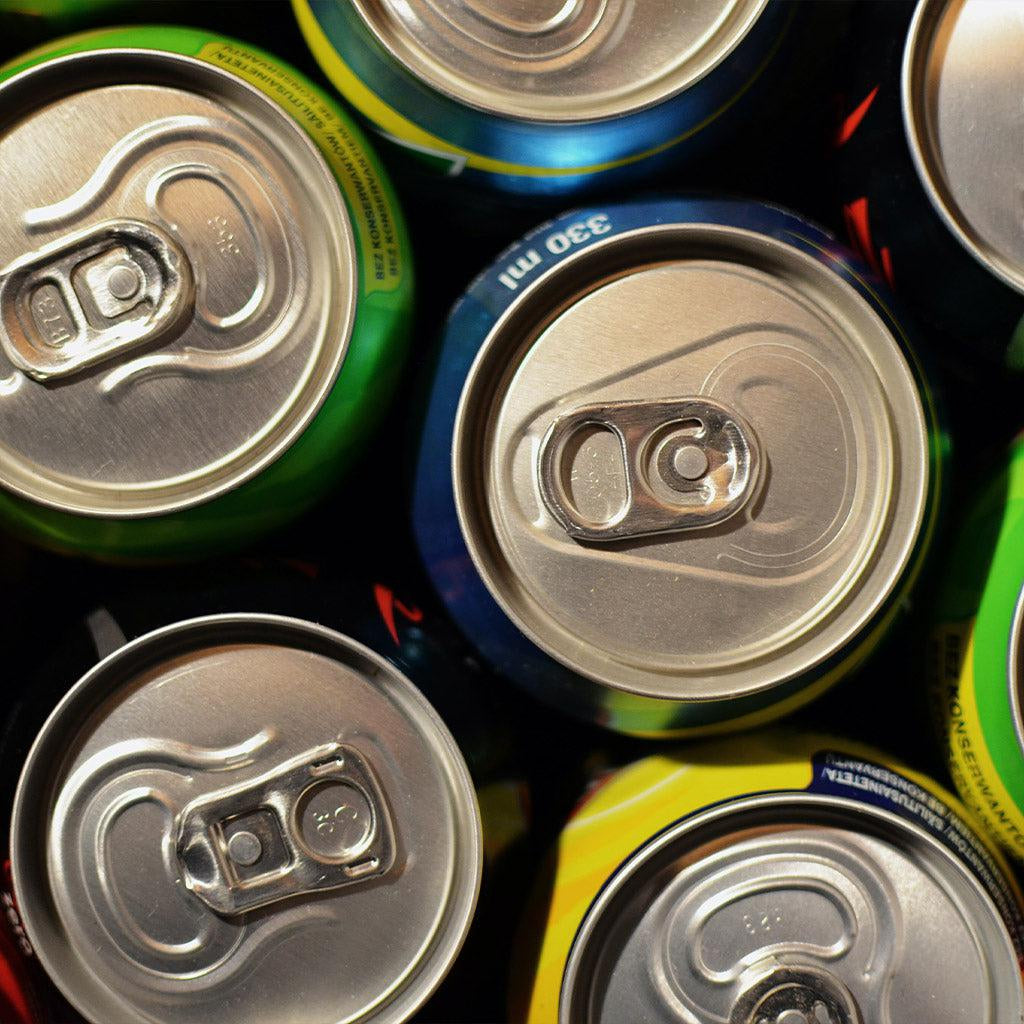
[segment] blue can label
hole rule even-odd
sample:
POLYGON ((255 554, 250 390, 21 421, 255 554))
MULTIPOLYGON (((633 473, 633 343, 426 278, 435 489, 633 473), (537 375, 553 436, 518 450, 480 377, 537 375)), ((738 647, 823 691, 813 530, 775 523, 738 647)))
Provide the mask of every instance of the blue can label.
MULTIPOLYGON (((885 305, 876 286, 842 246, 819 228, 778 207, 732 199, 673 197, 654 197, 637 202, 578 208, 541 225, 507 249, 475 279, 453 310, 445 329, 421 438, 414 497, 414 528, 423 559, 435 585, 462 630, 491 666, 545 698, 567 706, 579 695, 579 677, 528 639, 502 610, 477 573, 460 528, 452 477, 452 448, 457 412, 475 358, 505 317, 514 317, 530 303, 540 318, 613 265, 627 268, 671 249, 670 233, 693 225, 730 235, 744 233, 784 244, 822 264, 861 295, 898 338, 904 337, 902 328, 885 305)), ((807 687, 810 679, 796 679, 767 696, 759 692, 737 699, 682 704, 652 699, 642 706, 629 695, 587 711, 592 717, 619 730, 683 734, 758 715, 770 716, 776 706, 807 687)), ((827 677, 848 652, 840 651, 816 668, 817 678, 827 677)))
POLYGON ((813 757, 813 774, 808 792, 843 798, 885 810, 922 829, 964 864, 980 883, 995 905, 1009 932, 1018 958, 1024 965, 1024 920, 1016 897, 994 858, 967 822, 935 794, 888 767, 833 751, 822 751, 813 757))

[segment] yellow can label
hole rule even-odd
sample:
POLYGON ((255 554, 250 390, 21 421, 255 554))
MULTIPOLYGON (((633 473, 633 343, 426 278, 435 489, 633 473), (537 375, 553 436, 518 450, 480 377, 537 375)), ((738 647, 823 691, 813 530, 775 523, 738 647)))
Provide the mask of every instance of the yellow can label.
POLYGON ((1002 781, 985 738, 978 711, 974 665, 974 619, 962 622, 942 624, 933 634, 930 669, 932 689, 940 728, 945 738, 950 771, 957 789, 967 805, 975 812, 985 827, 1018 856, 1024 858, 1024 813, 1016 804, 1002 781))
POLYGON ((227 70, 266 94, 301 124, 322 152, 347 199, 353 217, 357 218, 363 287, 366 292, 390 291, 399 287, 403 276, 402 245, 391 212, 389 189, 381 180, 367 155, 363 142, 326 99, 279 65, 244 47, 224 41, 215 41, 204 46, 198 53, 199 59, 227 70))
POLYGON ((597 786, 564 829, 539 890, 547 895, 539 899, 525 923, 519 975, 531 979, 531 988, 513 994, 512 1018, 532 1024, 552 1024, 558 1017, 562 978, 576 935, 592 903, 623 863, 654 836, 673 824, 711 806, 758 793, 797 791, 834 796, 886 809, 924 829, 955 853, 989 891, 1017 944, 1019 956, 1024 950, 1024 921, 1021 894, 996 846, 976 837, 961 804, 931 780, 886 761, 879 753, 825 738, 772 732, 684 749, 677 754, 650 757, 619 771, 597 786))

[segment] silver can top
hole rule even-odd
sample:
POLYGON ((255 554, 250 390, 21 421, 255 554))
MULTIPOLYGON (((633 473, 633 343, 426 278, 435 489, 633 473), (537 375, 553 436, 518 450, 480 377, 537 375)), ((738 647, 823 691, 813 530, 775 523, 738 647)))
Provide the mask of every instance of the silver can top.
POLYGON ((94 516, 131 517, 163 513, 205 501, 252 477, 286 450, 312 419, 336 379, 350 336, 356 291, 354 237, 340 190, 313 142, 281 108, 239 78, 197 60, 154 52, 100 51, 60 58, 27 70, 0 86, 0 418, 0 485, 37 503, 94 516), (54 139, 71 156, 55 159, 54 139))
POLYGON ((921 397, 901 347, 869 303, 822 263, 781 242, 753 232, 709 225, 675 224, 624 233, 567 259, 517 299, 484 342, 463 391, 454 433, 453 478, 462 532, 486 585, 516 624, 541 647, 581 675, 629 693, 676 700, 720 699, 767 690, 802 673, 843 649, 877 612, 906 569, 923 524, 929 488, 928 430, 921 397))
POLYGON ((934 207, 950 229, 973 256, 1010 286, 1024 293, 1024 233, 1020 229, 1019 168, 1024 141, 1019 99, 1024 81, 1024 4, 1018 0, 919 0, 907 41, 903 69, 903 109, 908 141, 920 177, 934 207))
POLYGON ((81 679, 51 716, 34 744, 19 783, 12 821, 13 876, 23 920, 40 959, 72 1004, 96 1024, 126 1020, 181 1024, 204 1020, 269 1024, 406 1020, 442 979, 461 946, 474 911, 481 867, 481 835, 473 785, 456 744, 432 708, 406 678, 368 649, 317 625, 272 616, 232 615, 193 620, 162 629, 122 648, 81 679))
POLYGON ((401 64, 432 88, 463 103, 503 117, 544 121, 582 121, 618 116, 659 102, 693 85, 729 55, 750 30, 770 0, 707 0, 698 4, 681 4, 673 0, 646 0, 641 4, 618 0, 429 0, 414 5, 398 0, 344 0, 352 3, 377 41, 401 64))
POLYGON ((652 1024, 864 1024, 882 1021, 940 1021, 944 1024, 1009 1024, 1023 1019, 1024 991, 1011 937, 987 892, 951 853, 923 831, 880 809, 837 807, 828 797, 784 794, 737 801, 676 826, 642 848, 615 875, 592 906, 576 938, 562 983, 561 1024, 598 1024, 641 1019, 652 1024))

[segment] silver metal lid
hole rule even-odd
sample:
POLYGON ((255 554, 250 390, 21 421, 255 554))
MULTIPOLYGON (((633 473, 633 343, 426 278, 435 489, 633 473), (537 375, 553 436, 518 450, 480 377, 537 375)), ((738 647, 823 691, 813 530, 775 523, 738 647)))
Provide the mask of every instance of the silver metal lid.
POLYGON ((272 616, 226 615, 184 622, 148 635, 114 653, 78 682, 47 722, 31 751, 16 794, 12 830, 13 871, 20 911, 39 958, 70 1001, 95 1024, 127 1020, 183 1024, 203 1020, 267 1022, 404 1022, 440 981, 458 952, 473 914, 481 869, 481 835, 473 785, 457 747, 435 712, 407 679, 368 649, 320 626, 272 616))
POLYGON ((0 86, 0 421, 0 485, 40 504, 95 516, 133 517, 163 513, 205 501, 252 477, 289 447, 317 412, 343 362, 354 316, 356 270, 352 229, 340 190, 315 146, 283 109, 238 78, 195 59, 151 52, 101 51, 60 58, 24 72, 0 86))
POLYGON ((645 0, 641 5, 620 0, 434 0, 413 4, 397 0, 344 0, 352 3, 374 36, 397 60, 432 88, 463 103, 505 117, 544 121, 592 120, 621 115, 659 102, 688 88, 714 68, 744 39, 769 0, 710 0, 682 5, 674 0, 645 0))
POLYGON ((922 525, 929 484, 927 421, 911 370, 897 342, 867 302, 823 264, 764 235, 709 225, 670 225, 625 234, 569 258, 518 299, 488 337, 467 379, 454 432, 453 477, 462 531, 483 580, 513 621, 542 648, 582 675, 626 692, 676 700, 723 698, 761 691, 797 676, 845 647, 878 610, 906 569, 922 525))
POLYGON ((940 216, 972 255, 1010 286, 1024 293, 1024 248, 1018 179, 1024 141, 1019 101, 1024 81, 1024 4, 1017 0, 920 0, 907 39, 903 69, 903 109, 908 140, 921 181, 940 216))
POLYGON ((619 870, 592 906, 575 940, 563 981, 560 1014, 562 1024, 641 1020, 653 1024, 870 1024, 884 1021, 953 1024, 1012 1024, 1024 1015, 1024 991, 1011 937, 983 887, 950 853, 922 831, 881 810, 840 808, 827 798, 782 794, 734 802, 676 826, 645 846, 619 870))

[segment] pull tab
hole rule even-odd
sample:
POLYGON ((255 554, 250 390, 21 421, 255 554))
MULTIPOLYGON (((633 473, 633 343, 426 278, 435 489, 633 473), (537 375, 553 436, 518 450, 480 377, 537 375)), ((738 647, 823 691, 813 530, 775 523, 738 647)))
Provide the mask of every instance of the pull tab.
POLYGON ((667 532, 701 529, 723 522, 741 509, 754 493, 759 478, 760 452, 753 430, 735 413, 706 397, 649 401, 632 401, 582 406, 554 420, 540 447, 537 470, 540 493, 549 511, 571 537, 591 541, 607 541, 667 532), (595 523, 575 507, 570 497, 577 468, 570 452, 570 442, 583 431, 594 428, 612 433, 619 441, 625 487, 621 508, 608 520, 595 523))
POLYGON ((133 220, 111 220, 66 236, 11 263, 0 272, 0 345, 12 364, 37 381, 64 378, 131 348, 160 340, 190 322, 194 304, 194 281, 189 261, 177 244, 156 226, 133 220))
POLYGON ((730 1024, 863 1024, 863 1018, 849 991, 836 979, 819 969, 807 967, 790 967, 777 965, 769 968, 759 981, 746 990, 735 1006, 730 1017, 730 1024))
POLYGON ((235 915, 293 896, 334 889, 387 872, 395 861, 394 829, 380 789, 367 763, 353 748, 330 742, 293 759, 254 781, 203 796, 186 806, 180 814, 176 848, 185 886, 218 914, 235 915))

